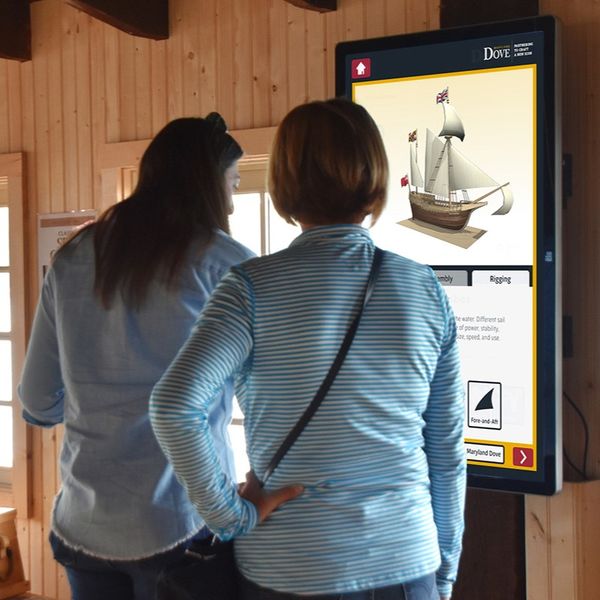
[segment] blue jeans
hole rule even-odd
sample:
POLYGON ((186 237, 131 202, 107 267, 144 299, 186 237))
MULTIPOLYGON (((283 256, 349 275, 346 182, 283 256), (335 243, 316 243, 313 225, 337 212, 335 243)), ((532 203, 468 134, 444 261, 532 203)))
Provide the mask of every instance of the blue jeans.
MULTIPOLYGON (((158 578, 163 568, 182 557, 191 540, 180 545, 171 550, 145 559, 128 561, 99 559, 73 549, 65 544, 52 532, 49 537, 55 560, 65 567, 72 594, 72 600, 154 600, 156 596, 156 586, 158 578)), ((203 530, 195 538, 207 537, 207 530, 203 530)))
POLYGON ((241 584, 241 600, 440 600, 434 574, 429 575, 409 582, 382 588, 341 594, 300 596, 295 594, 274 591, 260 586, 240 576, 241 584))

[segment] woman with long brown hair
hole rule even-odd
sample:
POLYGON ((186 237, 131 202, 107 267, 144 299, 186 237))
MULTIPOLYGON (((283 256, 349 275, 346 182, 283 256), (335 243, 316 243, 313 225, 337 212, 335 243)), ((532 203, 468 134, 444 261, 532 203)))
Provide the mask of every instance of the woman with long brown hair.
MULTIPOLYGON (((65 566, 75 600, 152 599, 159 570, 182 553, 192 538, 204 535, 204 522, 187 497, 155 440, 148 417, 148 399, 152 388, 188 336, 205 301, 229 267, 253 256, 250 251, 227 235, 232 193, 238 182, 237 162, 243 150, 227 132, 224 120, 214 112, 206 118, 184 118, 171 121, 156 135, 141 159, 138 184, 130 197, 107 210, 97 221, 82 229, 59 250, 45 278, 19 388, 27 422, 47 428, 64 422, 65 432, 60 461, 62 486, 56 498, 52 518, 51 543, 57 560, 65 566)), ((231 384, 215 392, 209 419, 216 455, 225 473, 235 481, 227 433, 231 412, 231 384)))

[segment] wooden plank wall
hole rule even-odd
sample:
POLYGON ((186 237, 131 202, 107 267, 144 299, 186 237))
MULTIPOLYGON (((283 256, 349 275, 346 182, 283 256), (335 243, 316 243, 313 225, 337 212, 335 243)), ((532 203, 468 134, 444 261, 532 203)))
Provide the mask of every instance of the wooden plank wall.
MULTIPOLYGON (((587 476, 594 479, 600 479, 600 339, 600 322, 598 308, 600 296, 600 280, 596 276, 600 262, 600 212, 597 201, 597 191, 600 185, 600 171, 598 167, 598 150, 600 143, 600 116, 596 104, 600 88, 600 73, 597 67, 600 56, 600 4, 583 0, 540 0, 540 13, 557 15, 563 23, 563 151, 573 156, 573 194, 563 212, 563 259, 564 312, 573 318, 573 357, 564 360, 564 390, 583 413, 590 430, 590 442, 587 464, 587 476)), ((572 461, 581 469, 583 465, 584 443, 584 430, 581 418, 569 403, 564 401, 564 433, 565 447, 572 461)), ((565 475, 572 480, 579 479, 575 472, 565 463, 565 475)))
MULTIPOLYGON (((334 94, 334 48, 337 41, 437 28, 439 21, 439 0, 338 0, 338 11, 324 14, 299 9, 281 0, 170 0, 171 37, 160 42, 129 36, 64 4, 63 0, 40 0, 31 4, 32 62, 0 61, 0 153, 25 151, 27 158, 27 189, 26 218, 28 313, 31 317, 37 297, 36 244, 36 214, 100 207, 102 190, 98 162, 105 143, 151 138, 168 120, 179 116, 202 115, 216 109, 223 114, 232 130, 275 126, 292 107, 307 100, 329 97, 334 94)), ((33 591, 49 598, 69 599, 68 586, 62 570, 56 568, 46 541, 53 498, 60 481, 56 467, 61 431, 35 432, 33 436, 33 494, 32 519, 19 521, 21 552, 33 591)))

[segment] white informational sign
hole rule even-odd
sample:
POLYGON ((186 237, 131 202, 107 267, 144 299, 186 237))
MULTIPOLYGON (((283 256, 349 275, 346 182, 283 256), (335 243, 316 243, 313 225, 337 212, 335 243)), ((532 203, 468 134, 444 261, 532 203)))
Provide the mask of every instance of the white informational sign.
POLYGON ((83 210, 60 213, 38 214, 38 263, 40 290, 42 285, 45 274, 49 267, 55 253, 65 240, 67 240, 73 232, 88 222, 94 220, 97 215, 97 211, 93 210, 83 210))

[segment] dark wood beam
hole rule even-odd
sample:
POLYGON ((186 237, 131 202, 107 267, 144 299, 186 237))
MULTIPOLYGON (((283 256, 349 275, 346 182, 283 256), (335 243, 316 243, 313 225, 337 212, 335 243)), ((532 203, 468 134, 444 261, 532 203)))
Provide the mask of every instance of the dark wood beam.
POLYGON ((129 34, 157 40, 162 39, 167 39, 169 35, 168 0, 65 0, 68 4, 84 12, 129 34))
POLYGON ((337 0, 285 0, 289 3, 295 6, 309 10, 321 12, 328 12, 337 10, 337 0))
POLYGON ((499 2, 476 0, 440 0, 440 24, 442 28, 468 25, 512 19, 531 17, 539 15, 539 0, 503 0, 499 2))
POLYGON ((29 3, 18 0, 2 0, 0 3, 0 57, 22 61, 31 60, 31 27, 30 20, 29 3))

